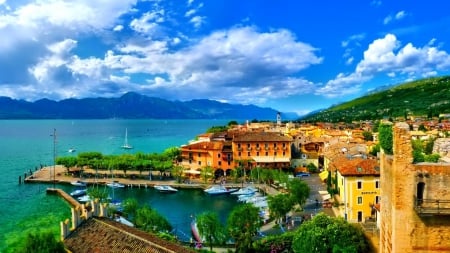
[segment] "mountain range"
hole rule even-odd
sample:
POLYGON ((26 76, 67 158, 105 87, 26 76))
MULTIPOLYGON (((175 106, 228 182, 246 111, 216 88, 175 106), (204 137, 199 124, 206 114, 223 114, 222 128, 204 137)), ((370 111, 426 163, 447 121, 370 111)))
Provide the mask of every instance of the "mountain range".
POLYGON ((437 117, 441 114, 450 114, 450 76, 428 78, 396 85, 387 85, 366 95, 347 102, 336 105, 324 110, 315 111, 302 117, 298 120, 308 122, 350 122, 364 120, 374 120, 388 118, 393 118, 414 116, 437 117))
MULTIPOLYGON (((178 101, 171 101, 159 98, 142 95, 133 92, 129 92, 118 98, 99 98, 67 99, 59 101, 55 101, 47 99, 43 99, 32 102, 21 100, 17 100, 7 97, 0 97, 0 119, 103 119, 112 118, 135 119, 143 118, 152 119, 223 119, 268 120, 275 121, 277 116, 278 111, 271 108, 264 108, 252 105, 228 104, 206 99, 194 100, 184 102, 178 101)), ((283 119, 295 119, 299 116, 294 113, 286 113, 280 112, 283 119)))

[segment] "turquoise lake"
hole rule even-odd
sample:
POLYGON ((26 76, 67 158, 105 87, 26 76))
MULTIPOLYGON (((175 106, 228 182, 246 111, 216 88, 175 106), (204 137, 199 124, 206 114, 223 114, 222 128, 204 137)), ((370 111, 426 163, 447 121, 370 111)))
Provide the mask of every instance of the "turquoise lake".
MULTIPOLYGON (((119 154, 127 152, 159 153, 170 147, 180 146, 195 138, 195 136, 206 131, 209 127, 226 125, 230 120, 121 120, 113 119, 109 120, 0 120, 0 192, 0 253, 17 244, 27 232, 35 231, 41 229, 51 229, 59 232, 59 222, 70 217, 70 206, 57 196, 47 195, 45 189, 51 185, 41 184, 19 184, 19 176, 42 165, 53 165, 54 147, 58 156, 68 156, 83 152, 96 151, 106 154, 119 154), (124 144, 125 128, 128 132, 128 141, 135 149, 125 151, 119 147, 124 144), (76 153, 68 153, 69 148, 76 148, 76 153), (56 128, 56 143, 52 135, 56 128)), ((115 198, 123 199, 134 197, 142 204, 147 204, 156 209, 168 219, 181 237, 190 235, 189 223, 192 215, 207 211, 217 211, 223 222, 230 211, 236 204, 236 199, 231 196, 207 196, 200 190, 182 190, 175 194, 161 194, 152 189, 119 189, 114 191, 115 198)), ((57 185, 67 191, 73 190, 70 185, 57 185)))

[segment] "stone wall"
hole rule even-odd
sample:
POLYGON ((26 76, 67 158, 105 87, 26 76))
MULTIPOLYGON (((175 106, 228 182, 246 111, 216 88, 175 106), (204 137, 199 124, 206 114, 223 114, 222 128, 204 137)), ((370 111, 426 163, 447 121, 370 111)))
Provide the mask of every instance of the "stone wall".
POLYGON ((394 155, 388 156, 382 152, 381 159, 381 193, 380 252, 400 252, 404 253, 421 252, 450 252, 450 215, 437 215, 419 216, 415 209, 416 205, 414 198, 417 194, 417 187, 419 182, 425 183, 424 198, 450 200, 450 191, 447 189, 450 181, 450 164, 434 164, 430 163, 412 164, 412 156, 411 137, 409 133, 409 126, 404 123, 397 123, 393 128, 393 147, 394 155))

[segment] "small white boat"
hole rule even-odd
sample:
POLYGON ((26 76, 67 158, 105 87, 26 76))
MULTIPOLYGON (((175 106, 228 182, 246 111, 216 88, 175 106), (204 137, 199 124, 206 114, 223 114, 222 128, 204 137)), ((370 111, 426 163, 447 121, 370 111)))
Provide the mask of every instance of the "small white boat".
POLYGON ((125 186, 125 185, 120 183, 116 181, 115 181, 105 184, 109 187, 114 188, 124 188, 125 186))
POLYGON ((82 203, 84 203, 90 201, 91 199, 89 195, 83 195, 85 196, 78 197, 77 200, 82 203))
POLYGON ((77 197, 82 196, 87 194, 87 189, 77 189, 73 191, 69 194, 73 197, 77 197))
POLYGON ((172 187, 168 185, 155 185, 154 188, 160 192, 167 193, 174 193, 178 191, 177 189, 172 187))
POLYGON ((243 188, 242 188, 235 192, 231 193, 233 195, 246 195, 253 194, 258 191, 258 189, 252 186, 247 186, 243 188))
POLYGON ((216 195, 225 194, 229 194, 238 190, 238 188, 229 188, 231 189, 224 187, 226 186, 220 185, 214 185, 204 190, 204 192, 210 195, 216 195))
POLYGON ((76 152, 76 149, 75 148, 71 148, 67 151, 70 153, 72 153, 76 152))
POLYGON ((121 216, 119 216, 115 218, 115 222, 116 221, 125 225, 132 227, 134 227, 134 224, 128 220, 121 216))
POLYGON ((76 181, 72 181, 71 184, 75 186, 83 187, 87 186, 87 183, 83 181, 78 180, 76 181))

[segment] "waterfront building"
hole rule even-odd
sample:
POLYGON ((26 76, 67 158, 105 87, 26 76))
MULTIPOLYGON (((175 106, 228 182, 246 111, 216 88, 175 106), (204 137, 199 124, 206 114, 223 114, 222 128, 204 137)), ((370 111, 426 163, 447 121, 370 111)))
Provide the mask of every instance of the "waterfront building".
POLYGON ((245 133, 240 133, 233 136, 232 149, 235 167, 241 166, 252 167, 262 167, 278 169, 291 167, 291 148, 292 138, 275 132, 243 132, 245 133))

